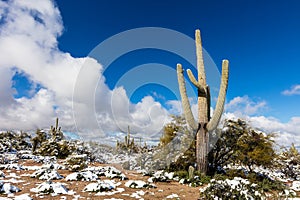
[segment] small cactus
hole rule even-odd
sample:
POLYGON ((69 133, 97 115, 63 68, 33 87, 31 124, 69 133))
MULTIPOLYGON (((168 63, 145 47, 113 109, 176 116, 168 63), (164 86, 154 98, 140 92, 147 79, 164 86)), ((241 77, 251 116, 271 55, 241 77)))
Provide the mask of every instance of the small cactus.
POLYGON ((57 117, 56 120, 55 126, 51 126, 50 129, 50 134, 53 140, 55 140, 59 141, 63 139, 64 139, 63 132, 62 134, 61 127, 58 126, 59 120, 57 117))
POLYGON ((193 166, 189 166, 188 171, 188 178, 190 181, 194 179, 194 172, 195 168, 193 166))
POLYGON ((123 150, 137 152, 139 151, 140 147, 138 147, 135 143, 134 138, 131 139, 130 131, 130 127, 128 125, 128 129, 127 134, 124 138, 124 142, 121 142, 117 141, 116 148, 118 150, 123 150))

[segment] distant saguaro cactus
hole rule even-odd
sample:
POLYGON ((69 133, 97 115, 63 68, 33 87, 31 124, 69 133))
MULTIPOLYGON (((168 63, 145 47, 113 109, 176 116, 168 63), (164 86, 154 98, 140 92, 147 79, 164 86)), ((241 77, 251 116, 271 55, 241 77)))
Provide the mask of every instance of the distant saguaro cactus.
POLYGON ((186 120, 188 124, 196 133, 196 149, 197 169, 202 173, 206 174, 208 167, 208 152, 209 132, 216 129, 221 117, 223 111, 225 99, 228 83, 228 70, 229 60, 223 60, 222 65, 222 75, 220 89, 216 107, 213 114, 212 118, 210 118, 210 91, 209 87, 206 83, 206 77, 203 58, 202 49, 202 44, 200 34, 200 30, 196 30, 195 33, 196 47, 197 63, 198 77, 197 81, 190 69, 187 70, 187 73, 190 80, 197 89, 198 91, 198 124, 194 119, 186 92, 185 81, 184 82, 183 70, 181 64, 177 64, 177 72, 180 94, 181 96, 183 109, 186 120))
POLYGON ((61 130, 61 127, 58 126, 59 120, 57 117, 56 120, 55 126, 51 126, 50 129, 50 134, 52 138, 52 139, 57 140, 62 140, 64 138, 63 134, 61 130))

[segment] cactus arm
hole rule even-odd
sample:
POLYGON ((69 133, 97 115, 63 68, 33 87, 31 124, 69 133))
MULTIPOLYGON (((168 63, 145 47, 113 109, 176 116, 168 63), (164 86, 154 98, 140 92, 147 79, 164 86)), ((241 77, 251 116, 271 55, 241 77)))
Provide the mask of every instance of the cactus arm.
POLYGON ((197 130, 197 128, 198 128, 192 113, 190 105, 186 92, 185 83, 183 74, 183 70, 181 64, 177 64, 177 72, 179 87, 181 97, 182 101, 182 105, 185 117, 188 124, 193 130, 197 130))
POLYGON ((199 83, 194 76, 191 70, 189 69, 187 69, 187 73, 190 80, 193 84, 196 88, 197 87, 201 95, 202 96, 206 96, 206 92, 205 90, 199 83))
POLYGON ((203 86, 204 88, 206 85, 206 76, 205 72, 203 56, 202 47, 202 43, 200 35, 200 30, 196 30, 195 32, 196 52, 197 60, 198 76, 198 80, 199 84, 203 86))
POLYGON ((210 120, 211 115, 210 114, 211 100, 210 88, 207 84, 206 89, 207 96, 206 94, 207 100, 207 116, 209 122, 210 120))
POLYGON ((225 100, 228 84, 228 79, 229 61, 227 60, 223 60, 222 65, 222 73, 221 84, 217 102, 215 110, 211 119, 208 123, 207 126, 207 130, 210 131, 214 130, 217 126, 221 117, 223 111, 225 100))
POLYGON ((56 123, 55 128, 56 132, 58 128, 58 120, 60 119, 56 118, 56 123))

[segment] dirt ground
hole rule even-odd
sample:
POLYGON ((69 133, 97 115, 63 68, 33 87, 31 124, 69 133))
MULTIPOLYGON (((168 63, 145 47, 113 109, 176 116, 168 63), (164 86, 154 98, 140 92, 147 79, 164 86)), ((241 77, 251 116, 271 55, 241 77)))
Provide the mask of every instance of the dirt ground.
MULTIPOLYGON (((32 178, 28 176, 21 176, 23 174, 31 174, 35 171, 31 170, 1 170, 7 175, 11 173, 16 173, 17 176, 21 177, 16 180, 21 180, 25 182, 16 183, 12 183, 12 185, 16 186, 22 190, 14 195, 19 195, 25 193, 29 193, 33 199, 51 199, 55 200, 68 199, 75 199, 76 195, 80 195, 79 199, 91 199, 89 200, 98 199, 137 199, 130 196, 131 194, 141 190, 146 193, 142 196, 140 195, 143 199, 148 200, 161 200, 172 194, 177 194, 181 200, 197 200, 199 197, 199 187, 194 188, 184 185, 182 185, 177 182, 158 182, 154 184, 158 187, 157 188, 141 189, 136 189, 128 188, 124 185, 127 180, 119 182, 123 183, 117 188, 124 188, 126 191, 112 195, 101 196, 97 196, 96 193, 88 192, 83 192, 84 187, 92 182, 80 181, 66 181, 65 179, 57 180, 52 180, 55 182, 65 183, 67 188, 74 191, 76 193, 73 195, 69 195, 63 194, 55 196, 47 195, 41 195, 37 196, 35 192, 30 192, 30 189, 45 181, 36 178, 32 178)), ((138 173, 134 171, 130 171, 121 169, 119 165, 112 165, 120 170, 131 180, 140 180, 147 181, 148 177, 138 173)), ((37 166, 42 165, 29 160, 25 161, 19 161, 19 164, 26 166, 37 166)), ((57 170, 59 174, 65 177, 72 172, 67 170, 57 170)), ((0 198, 8 196, 5 194, 0 194, 0 198)), ((107 166, 100 164, 94 164, 94 166, 107 166)), ((100 177, 101 181, 102 180, 108 179, 104 177, 100 177)), ((116 180, 118 183, 119 181, 117 178, 116 180)), ((172 199, 178 199, 177 197, 172 199)))

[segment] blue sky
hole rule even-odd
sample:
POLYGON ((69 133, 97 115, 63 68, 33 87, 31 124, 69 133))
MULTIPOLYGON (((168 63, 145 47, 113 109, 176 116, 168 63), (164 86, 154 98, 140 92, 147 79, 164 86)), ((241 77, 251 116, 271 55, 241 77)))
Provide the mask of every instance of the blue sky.
MULTIPOLYGON (((108 134, 126 130, 128 124, 138 136, 156 138, 164 123, 169 120, 168 114, 181 112, 179 103, 175 69, 177 63, 182 63, 185 68, 193 68, 186 58, 166 50, 146 48, 138 49, 116 57, 110 66, 105 66, 105 56, 94 61, 93 51, 110 39, 121 33, 138 28, 156 27, 176 32, 183 37, 194 39, 194 29, 200 29, 204 48, 220 71, 222 58, 230 60, 230 75, 225 116, 230 117, 243 117, 259 128, 269 132, 277 132, 281 134, 280 139, 284 142, 300 142, 300 109, 298 105, 300 98, 300 38, 300 1, 268 0, 263 1, 247 0, 243 1, 235 0, 224 1, 220 0, 161 1, 135 0, 126 1, 120 0, 92 0, 86 1, 44 0, 34 3, 28 0, 9 0, 0 2, 0 55, 0 78, 2 82, 0 89, 0 129, 20 129, 31 130, 38 127, 47 127, 58 116, 67 131, 78 132, 81 137, 96 139, 102 134, 112 137, 108 134), (134 79, 130 74, 139 73, 140 68, 152 70, 151 66, 159 72, 150 77, 147 83, 138 82, 151 74, 137 74, 134 79), (169 81, 165 84, 156 84, 164 80, 169 81), (130 87, 137 89, 131 91, 130 87)), ((166 38, 175 48, 182 49, 183 54, 193 57, 195 53, 193 47, 187 50, 181 40, 166 38)), ((116 45, 109 46, 111 56, 124 46, 116 45)), ((150 39, 141 34, 136 36, 136 41, 150 39)), ((190 90, 188 95, 192 96, 195 91, 190 90)))
MULTIPOLYGON (((230 78, 227 98, 231 99, 237 96, 247 95, 257 101, 267 101, 267 106, 263 113, 278 118, 284 121, 288 121, 292 117, 300 114, 300 108, 298 104, 300 96, 294 95, 288 96, 282 95, 282 91, 300 83, 299 77, 300 71, 300 38, 300 2, 295 0, 287 1, 270 0, 264 1, 240 1, 236 0, 224 1, 168 1, 125 1, 120 0, 106 1, 80 1, 57 1, 63 20, 65 29, 64 33, 59 39, 59 48, 70 53, 75 56, 85 56, 99 43, 111 36, 125 30, 141 27, 153 26, 174 29, 193 38, 195 29, 200 28, 204 47, 208 52, 220 69, 220 61, 225 58, 230 59, 230 78)), ((174 59, 166 62, 173 64, 178 62, 174 59)), ((107 77, 108 84, 114 77, 107 77)), ((130 69, 131 60, 125 60, 128 64, 130 69)))

